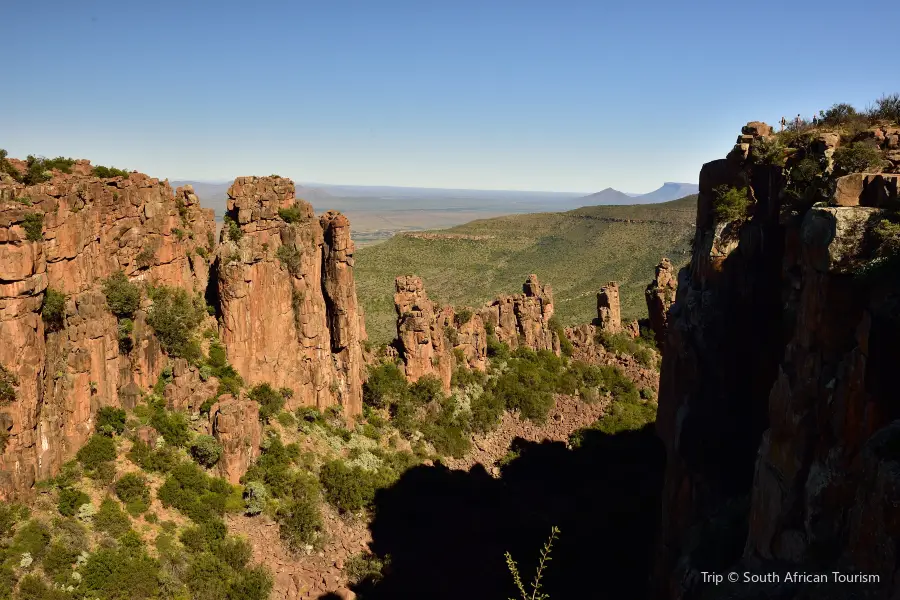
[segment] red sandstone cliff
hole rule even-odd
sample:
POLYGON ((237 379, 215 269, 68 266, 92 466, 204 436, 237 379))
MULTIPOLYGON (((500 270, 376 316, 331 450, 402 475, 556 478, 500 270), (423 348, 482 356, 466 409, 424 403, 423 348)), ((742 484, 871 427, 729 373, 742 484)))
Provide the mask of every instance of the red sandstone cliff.
POLYGON ((296 198, 292 180, 276 177, 241 177, 229 188, 228 213, 235 225, 224 227, 216 261, 221 313, 221 337, 227 349, 229 361, 251 384, 266 382, 277 388, 286 387, 295 391, 287 407, 342 405, 347 415, 361 415, 364 368, 360 343, 365 337, 352 275, 353 249, 346 217, 331 212, 316 221, 311 204, 296 198))
POLYGON ((101 406, 119 404, 119 391, 133 384, 147 389, 163 369, 165 357, 145 322, 143 309, 134 316, 134 349, 126 355, 119 351, 116 318, 108 311, 101 281, 120 269, 130 278, 204 291, 208 276, 207 254, 214 229, 212 211, 202 210, 190 187, 173 192, 168 183, 135 172, 126 178, 100 179, 90 175, 89 164, 82 160, 71 175, 57 173, 47 182, 29 187, 7 180, 0 188, 0 365, 17 377, 16 399, 0 406, 0 426, 7 442, 0 456, 0 497, 30 488, 34 481, 52 475, 92 433, 94 412, 101 406), (61 328, 48 331, 40 315, 47 287, 67 294, 61 328), (37 222, 44 220, 37 239, 29 239, 24 226, 27 220, 37 222))

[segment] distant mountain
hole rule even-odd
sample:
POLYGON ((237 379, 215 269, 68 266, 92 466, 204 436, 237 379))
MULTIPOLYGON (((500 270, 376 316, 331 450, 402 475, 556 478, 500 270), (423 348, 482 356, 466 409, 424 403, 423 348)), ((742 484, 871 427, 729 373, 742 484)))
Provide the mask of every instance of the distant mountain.
POLYGON ((699 186, 696 184, 688 183, 666 182, 658 189, 635 198, 635 203, 645 204, 666 202, 699 193, 699 186))
POLYGON ((627 194, 611 188, 607 188, 601 191, 578 199, 585 205, 626 205, 639 203, 637 199, 641 196, 633 197, 627 194))
POLYGON ((618 205, 651 204, 666 202, 698 193, 699 185, 688 183, 666 182, 658 189, 646 194, 634 194, 621 192, 612 188, 607 188, 599 192, 578 199, 588 205, 618 205))

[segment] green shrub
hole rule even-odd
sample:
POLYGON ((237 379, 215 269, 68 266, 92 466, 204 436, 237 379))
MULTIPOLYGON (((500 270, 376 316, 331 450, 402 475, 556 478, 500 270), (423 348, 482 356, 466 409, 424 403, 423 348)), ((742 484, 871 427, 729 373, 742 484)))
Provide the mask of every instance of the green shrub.
POLYGON ((471 369, 461 364, 454 370, 451 379, 451 387, 458 388, 463 388, 472 385, 484 385, 486 381, 486 373, 477 369, 471 369))
POLYGON ((876 119, 890 121, 896 124, 900 124, 900 94, 895 93, 884 96, 876 101, 875 106, 870 112, 871 116, 876 119))
POLYGON ((458 331, 455 327, 451 326, 446 326, 443 332, 445 337, 449 343, 451 347, 456 347, 459 343, 459 338, 458 331))
POLYGON ((142 549, 118 548, 102 548, 89 556, 86 562, 78 571, 83 575, 78 590, 85 598, 96 597, 127 600, 138 600, 158 598, 161 590, 160 581, 161 575, 159 562, 149 557, 142 549))
POLYGON ((508 410, 518 411, 521 418, 543 423, 554 402, 553 394, 557 389, 564 368, 561 359, 548 351, 535 352, 523 347, 517 349, 513 356, 508 362, 508 368, 494 381, 492 392, 501 400, 508 410))
POLYGON ((118 346, 121 352, 128 354, 133 348, 133 340, 132 336, 134 325, 133 321, 128 318, 122 318, 118 320, 117 329, 118 346))
POLYGON ((254 516, 262 513, 269 495, 264 484, 258 481, 249 481, 244 488, 243 497, 245 504, 245 514, 249 516, 254 516))
POLYGON ((44 555, 50 542, 51 538, 50 532, 47 526, 40 521, 32 519, 19 528, 13 540, 13 548, 16 553, 29 553, 36 562, 40 561, 44 555))
POLYGON ((75 562, 79 554, 78 550, 74 549, 59 541, 55 541, 50 545, 42 562, 42 568, 47 575, 54 579, 65 581, 65 577, 71 574, 72 570, 72 566, 75 562))
POLYGON ((284 244, 279 246, 276 252, 276 256, 289 273, 293 275, 299 275, 302 264, 302 254, 294 244, 284 244))
POLYGON ((285 398, 267 383, 263 383, 253 387, 248 394, 249 398, 257 402, 260 406, 259 413, 259 417, 262 422, 267 423, 271 417, 281 411, 285 403, 285 398))
POLYGON ((454 396, 443 399, 439 408, 430 407, 426 418, 420 426, 425 439, 434 446, 435 450, 441 455, 461 458, 471 449, 471 442, 469 434, 471 425, 468 414, 458 410, 457 404, 454 396))
POLYGON ((86 475, 95 481, 98 486, 105 487, 109 486, 114 480, 116 473, 116 468, 115 463, 111 461, 107 461, 99 464, 95 469, 87 471, 86 475))
POLYGON ((12 164, 8 159, 8 152, 4 149, 0 149, 0 173, 5 173, 10 176, 15 180, 22 183, 22 175, 12 164))
POLYGON ((126 420, 127 416, 125 410, 109 406, 99 408, 96 414, 95 432, 109 436, 113 434, 122 434, 125 428, 126 420))
POLYGON ((115 493, 120 500, 125 503, 129 513, 134 515, 143 513, 149 508, 150 500, 150 490, 144 477, 136 473, 129 473, 122 476, 115 484, 115 493))
POLYGON ((68 600, 72 597, 64 591, 47 585, 47 583, 37 575, 32 573, 24 576, 19 583, 18 595, 15 597, 19 600, 68 600))
POLYGON ((116 456, 116 445, 113 439, 107 436, 94 434, 88 441, 77 453, 76 457, 85 469, 95 469, 102 463, 115 460, 116 456))
POLYGON ((732 221, 746 218, 750 202, 747 188, 736 188, 725 186, 720 186, 714 190, 713 210, 715 217, 718 222, 732 221))
POLYGON ((225 480, 209 477, 196 463, 184 462, 174 468, 158 491, 158 497, 164 506, 173 506, 197 523, 201 523, 220 518, 232 506, 231 497, 235 490, 225 480))
POLYGON ((131 530, 131 522, 128 516, 122 510, 117 502, 110 498, 105 498, 101 504, 99 509, 95 515, 93 520, 95 529, 102 532, 106 533, 112 537, 118 539, 131 530))
POLYGON ((246 568, 237 573, 230 583, 230 587, 227 600, 265 600, 269 598, 273 585, 272 575, 262 566, 255 566, 250 568, 246 568))
POLYGON ((0 407, 1 405, 15 401, 17 397, 16 389, 18 385, 18 380, 14 373, 0 365, 0 407))
POLYGON ((487 433, 493 430, 499 423, 505 408, 504 399, 488 390, 486 390, 471 402, 471 425, 474 432, 481 433, 487 433))
POLYGON ((207 435, 201 435, 194 439, 191 445, 190 450, 192 457, 203 467, 210 468, 218 463, 223 451, 223 447, 214 437, 207 435))
POLYGON ((409 392, 408 385, 405 377, 397 365, 393 363, 385 363, 369 368, 369 376, 363 387, 363 395, 364 403, 370 406, 378 408, 385 408, 397 400, 407 397, 409 392))
POLYGON ((487 348, 486 348, 488 357, 500 360, 506 360, 510 355, 510 350, 507 344, 500 342, 498 338, 493 333, 489 333, 487 340, 487 348))
POLYGON ((421 377, 415 382, 409 386, 409 396, 411 400, 417 404, 422 405, 427 404, 435 400, 439 400, 443 398, 443 385, 440 379, 433 375, 429 374, 421 377))
POLYGON ((41 313, 42 318, 49 331, 58 331, 64 327, 66 295, 52 288, 48 287, 45 292, 41 313))
POLYGON ((278 210, 278 214, 281 219, 288 223, 298 223, 303 221, 306 216, 306 212, 301 205, 295 203, 291 206, 287 208, 282 208, 278 210))
POLYGON ((106 297, 108 307, 113 314, 121 318, 131 318, 139 307, 141 299, 141 288, 136 284, 130 282, 127 276, 120 270, 115 273, 103 282, 103 290, 106 297))
POLYGON ((642 429, 646 425, 655 421, 656 413, 656 406, 650 403, 645 404, 630 402, 614 402, 607 413, 598 422, 595 429, 607 434, 613 434, 624 431, 634 431, 642 429))
POLYGON ((654 354, 649 345, 644 343, 640 338, 636 340, 626 333, 611 334, 606 332, 599 332, 597 340, 608 350, 616 354, 631 355, 642 365, 648 367, 652 367, 654 363, 654 354))
POLYGON ((80 490, 69 488, 64 488, 59 491, 57 506, 59 512, 64 516, 74 516, 77 512, 79 507, 84 504, 90 503, 90 499, 87 494, 80 490))
POLYGON ((26 232, 26 238, 30 241, 43 241, 43 231, 44 215, 40 213, 29 213, 24 216, 23 223, 23 227, 26 232))
POLYGON ((319 538, 323 530, 323 522, 318 503, 315 498, 305 498, 293 499, 280 506, 277 512, 277 518, 279 525, 279 535, 292 551, 298 551, 307 545, 313 545, 319 538))
POLYGON ((176 450, 169 446, 164 446, 158 449, 152 449, 141 440, 135 440, 127 456, 133 463, 139 466, 146 471, 153 472, 168 473, 178 465, 181 460, 176 450))
POLYGON ((93 169, 93 176, 100 178, 112 178, 119 177, 128 178, 130 173, 126 170, 113 167, 99 166, 95 166, 93 169))
POLYGON ((296 420, 292 414, 286 411, 282 411, 278 413, 277 418, 278 422, 285 428, 290 429, 294 428, 297 424, 296 420))
POLYGON ((237 243, 242 237, 243 233, 239 225, 230 216, 226 215, 223 220, 224 224, 224 228, 227 233, 229 239, 237 243))
POLYGON ((158 408, 152 413, 150 424, 157 430, 167 443, 175 447, 183 447, 187 445, 191 438, 190 425, 188 419, 183 413, 177 412, 171 412, 158 408))
POLYGON ((382 579, 385 569, 390 563, 390 555, 385 556, 383 559, 368 551, 364 551, 349 558, 346 562, 343 571, 352 585, 358 585, 364 582, 375 584, 382 579))
POLYGON ((135 262, 138 267, 143 268, 148 268, 154 264, 156 256, 156 248, 153 242, 151 242, 142 249, 135 257, 135 262))
POLYGON ((161 286, 153 289, 151 296, 153 303, 146 320, 154 330, 163 348, 169 356, 184 358, 191 362, 196 362, 202 357, 199 345, 195 339, 196 330, 203 321, 206 315, 205 302, 198 296, 193 296, 184 289, 161 286))
POLYGON ((785 149, 779 137, 773 136, 768 137, 761 137, 754 140, 750 149, 750 159, 752 163, 759 165, 768 165, 783 166, 785 158, 785 149))
POLYGON ((461 310, 456 314, 455 318, 455 322, 457 326, 461 326, 469 322, 473 318, 473 313, 470 309, 466 308, 461 310))
POLYGON ((855 142, 847 146, 843 146, 836 149, 834 153, 834 173, 838 176, 852 173, 869 172, 880 172, 886 164, 881 150, 875 146, 865 142, 855 142))
POLYGON ((823 124, 833 126, 845 124, 858 119, 860 116, 852 105, 845 103, 837 103, 822 113, 822 120, 823 124))
POLYGON ((341 511, 354 512, 370 506, 374 500, 376 491, 390 483, 387 473, 367 471, 358 466, 348 467, 342 460, 333 460, 324 464, 320 470, 319 477, 323 487, 326 500, 341 511))
POLYGON ((875 227, 873 231, 878 247, 878 255, 885 257, 893 257, 900 256, 900 224, 887 219, 882 219, 875 227))

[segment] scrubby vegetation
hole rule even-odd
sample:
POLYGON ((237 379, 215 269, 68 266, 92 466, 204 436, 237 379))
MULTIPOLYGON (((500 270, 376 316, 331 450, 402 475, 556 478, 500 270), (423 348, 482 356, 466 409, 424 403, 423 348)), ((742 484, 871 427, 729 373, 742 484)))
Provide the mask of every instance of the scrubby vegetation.
POLYGON ((18 385, 18 380, 14 373, 0 364, 0 407, 1 405, 15 401, 17 397, 17 393, 16 389, 18 385))
POLYGON ((747 188, 734 188, 726 186, 721 186, 714 191, 713 211, 717 221, 722 222, 738 220, 747 216, 748 209, 750 205, 747 188))
POLYGON ((611 334, 604 332, 599 332, 596 341, 602 345, 608 350, 620 355, 632 355, 642 365, 646 367, 654 367, 654 355, 655 342, 650 333, 646 329, 639 338, 635 339, 625 333, 611 334))
POLYGON ((146 321, 154 330, 163 348, 169 356, 184 358, 191 362, 198 362, 202 355, 195 333, 207 314, 205 303, 201 297, 192 295, 184 289, 160 286, 151 288, 148 293, 153 302, 146 321))
POLYGON ((137 284, 130 282, 124 272, 120 270, 115 273, 103 282, 103 290, 106 297, 108 307, 113 314, 120 318, 132 318, 140 305, 142 293, 141 289, 137 284))
POLYGON ((111 437, 115 434, 122 434, 125 428, 126 422, 126 414, 124 410, 118 408, 106 406, 108 407, 102 407, 97 411, 95 425, 95 429, 96 433, 111 437))
POLYGON ((834 172, 835 176, 861 172, 880 172, 886 164, 881 151, 873 145, 863 142, 855 142, 849 145, 837 148, 834 153, 834 172))
POLYGON ((99 166, 95 166, 93 169, 93 176, 101 178, 111 178, 120 177, 127 178, 130 173, 126 170, 113 167, 99 166))
POLYGON ((265 423, 282 409, 286 400, 285 396, 279 391, 276 390, 266 383, 255 386, 248 393, 249 398, 260 404, 259 417, 261 421, 265 423))
POLYGON ((64 327, 65 313, 66 295, 58 290, 48 287, 45 292, 41 311, 41 315, 48 331, 58 331, 64 327))
POLYGON ((40 213, 29 213, 24 216, 23 223, 23 227, 26 233, 26 238, 30 241, 43 241, 43 231, 44 215, 40 213))
POLYGON ((229 239, 237 243, 244 235, 237 222, 233 220, 230 216, 226 215, 224 218, 224 229, 229 239))
POLYGON ((209 468, 215 465, 221 457, 223 450, 222 446, 214 437, 206 435, 201 435, 194 439, 191 444, 190 451, 192 456, 198 464, 204 467, 209 468))
POLYGON ((282 208, 278 210, 278 214, 281 219, 288 223, 300 223, 305 217, 306 211, 299 205, 295 203, 295 204, 287 208, 282 208))

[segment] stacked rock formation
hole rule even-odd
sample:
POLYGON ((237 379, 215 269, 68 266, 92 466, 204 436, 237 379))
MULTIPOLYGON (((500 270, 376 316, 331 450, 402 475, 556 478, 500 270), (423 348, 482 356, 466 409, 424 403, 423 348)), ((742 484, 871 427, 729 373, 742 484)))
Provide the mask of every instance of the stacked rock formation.
POLYGON ((311 204, 296 198, 293 181, 278 177, 243 177, 236 180, 228 192, 228 215, 233 222, 225 225, 217 253, 218 287, 222 313, 221 334, 231 364, 252 384, 266 382, 277 388, 287 387, 294 392, 287 407, 341 405, 348 416, 361 414, 364 371, 360 342, 365 339, 365 329, 359 312, 352 272, 353 251, 348 220, 336 212, 315 220, 311 204))
POLYGON ((79 161, 71 174, 56 173, 49 182, 27 187, 7 179, 0 188, 0 366, 16 378, 15 399, 0 404, 0 431, 4 442, 0 452, 0 498, 31 488, 35 480, 50 476, 81 446, 93 430, 93 415, 100 406, 118 404, 120 390, 153 385, 166 360, 146 323, 143 309, 134 318, 134 349, 126 355, 118 351, 117 320, 107 308, 101 281, 121 269, 131 279, 182 287, 196 293, 206 289, 208 270, 207 256, 214 229, 212 211, 203 210, 189 186, 173 191, 167 183, 135 172, 126 178, 100 179, 92 176, 89 162, 79 161), (67 295, 61 323, 50 331, 40 316, 48 288, 67 295))
POLYGON ((503 296, 479 309, 456 312, 452 307, 438 305, 429 299, 420 278, 412 276, 401 276, 396 279, 395 307, 398 315, 396 347, 404 364, 407 378, 413 382, 425 375, 432 375, 440 379, 448 391, 453 371, 462 360, 469 368, 484 370, 487 364, 487 330, 492 329, 498 340, 514 348, 522 345, 535 350, 547 350, 559 354, 559 338, 549 323, 553 313, 552 288, 539 283, 535 275, 530 275, 523 286, 523 294, 503 296))
MULTIPOLYGON (((735 590, 714 591, 702 582, 701 572, 753 571, 861 572, 880 576, 880 583, 865 590, 871 597, 888 598, 898 594, 895 553, 900 537, 896 524, 900 519, 900 431, 892 372, 898 358, 900 279, 879 267, 897 260, 877 227, 890 215, 863 192, 842 194, 839 205, 784 210, 786 180, 780 166, 744 161, 743 148, 726 159, 706 164, 701 171, 696 236, 691 264, 680 271, 675 303, 671 308, 661 375, 657 429, 668 450, 658 573, 660 598, 725 597, 735 590), (749 187, 753 217, 730 223, 717 223, 713 212, 716 187, 749 187)), ((748 157, 767 128, 750 123, 744 131, 748 157)), ((806 589, 804 598, 844 597, 832 585, 806 589)), ((775 590, 756 585, 752 594, 773 595, 775 590)))
POLYGON ((597 311, 598 315, 597 320, 600 330, 609 333, 620 333, 622 330, 620 298, 618 283, 613 281, 608 283, 604 288, 603 286, 597 296, 597 311))
POLYGON ((648 316, 651 327, 654 333, 657 346, 662 352, 667 335, 669 310, 675 299, 677 288, 677 275, 671 262, 668 258, 663 258, 656 268, 655 279, 648 286, 645 291, 645 297, 648 309, 648 316))

